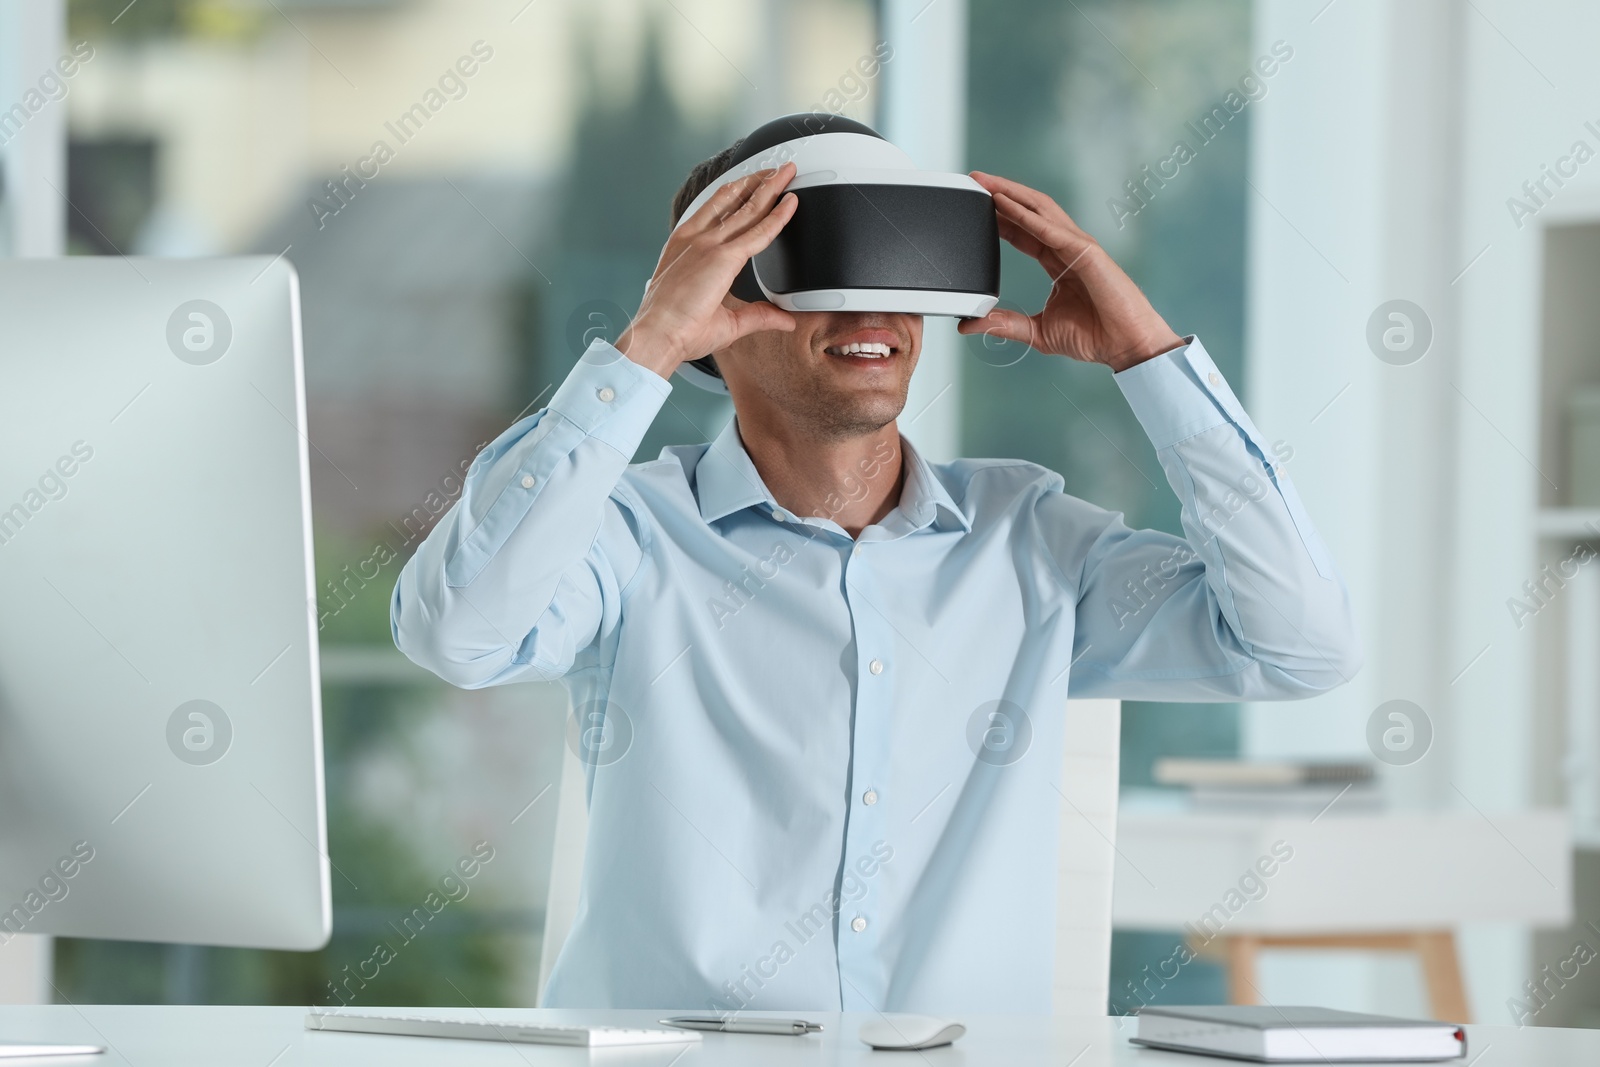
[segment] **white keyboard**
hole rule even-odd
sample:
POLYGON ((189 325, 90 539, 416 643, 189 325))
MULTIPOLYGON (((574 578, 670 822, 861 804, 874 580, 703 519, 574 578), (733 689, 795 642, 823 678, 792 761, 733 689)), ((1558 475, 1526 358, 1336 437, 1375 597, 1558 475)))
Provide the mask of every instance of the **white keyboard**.
POLYGON ((606 1047, 697 1042, 702 1039, 699 1032, 677 1029, 628 1028, 607 1026, 543 1026, 507 1021, 463 1021, 424 1016, 329 1013, 312 1012, 305 1017, 305 1028, 315 1030, 408 1036, 464 1039, 590 1047, 606 1047))

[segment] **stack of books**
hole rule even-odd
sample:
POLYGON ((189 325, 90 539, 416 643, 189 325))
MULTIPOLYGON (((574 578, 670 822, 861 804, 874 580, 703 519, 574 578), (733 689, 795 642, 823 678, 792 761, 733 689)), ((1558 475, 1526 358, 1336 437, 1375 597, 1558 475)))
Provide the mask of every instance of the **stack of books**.
POLYGON ((1291 814, 1316 814, 1324 810, 1344 813, 1380 810, 1384 804, 1372 762, 1263 761, 1218 759, 1162 758, 1153 765, 1153 778, 1160 785, 1186 787, 1195 811, 1291 814))

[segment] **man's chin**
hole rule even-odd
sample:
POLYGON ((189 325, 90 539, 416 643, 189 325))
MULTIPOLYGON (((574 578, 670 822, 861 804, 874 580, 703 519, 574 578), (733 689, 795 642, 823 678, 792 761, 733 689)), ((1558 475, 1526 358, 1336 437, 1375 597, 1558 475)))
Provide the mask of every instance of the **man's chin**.
POLYGON ((861 436, 875 432, 898 418, 904 407, 904 397, 877 396, 868 397, 853 394, 836 397, 817 406, 817 412, 832 435, 839 437, 861 436))

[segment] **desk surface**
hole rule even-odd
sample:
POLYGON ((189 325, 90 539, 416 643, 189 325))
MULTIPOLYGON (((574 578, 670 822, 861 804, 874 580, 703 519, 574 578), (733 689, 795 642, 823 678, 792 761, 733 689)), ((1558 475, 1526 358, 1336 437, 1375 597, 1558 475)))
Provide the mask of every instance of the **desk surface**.
MULTIPOLYGON (((211 1067, 223 1063, 257 1067, 300 1067, 323 1064, 353 1067, 368 1063, 397 1067, 445 1062, 515 1067, 603 1062, 654 1067, 705 1065, 884 1065, 910 1067, 1050 1064, 1059 1067, 1103 1067, 1107 1065, 1198 1065, 1234 1062, 1146 1050, 1127 1044, 1135 1028, 1129 1018, 1066 1019, 1035 1016, 969 1016, 967 1034, 954 1045, 913 1055, 872 1052, 854 1036, 867 1014, 802 1013, 825 1026, 823 1033, 800 1038, 708 1033, 699 1045, 593 1051, 547 1046, 304 1031, 304 1008, 90 1005, 0 1006, 0 1039, 95 1043, 108 1047, 106 1055, 27 1062, 99 1067, 211 1067)), ((1466 1064, 1493 1047, 1484 1067, 1545 1067, 1556 1064, 1600 1063, 1600 1030, 1469 1025, 1469 1055, 1466 1064)), ((427 1009, 428 1013, 466 1018, 533 1019, 541 1022, 652 1025, 662 1012, 486 1009, 482 1016, 470 1010, 427 1009)), ((404 1013, 416 1009, 363 1009, 404 1013)))

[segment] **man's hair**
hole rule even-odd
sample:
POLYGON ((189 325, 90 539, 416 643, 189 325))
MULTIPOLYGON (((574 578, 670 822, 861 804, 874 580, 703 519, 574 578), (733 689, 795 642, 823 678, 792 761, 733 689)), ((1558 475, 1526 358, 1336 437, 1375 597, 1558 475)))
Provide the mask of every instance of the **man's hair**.
POLYGON ((729 168, 730 161, 742 143, 743 138, 694 166, 673 197, 671 225, 676 226, 693 200, 716 178, 729 168))

